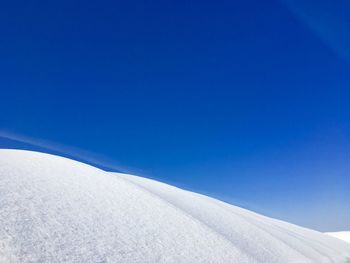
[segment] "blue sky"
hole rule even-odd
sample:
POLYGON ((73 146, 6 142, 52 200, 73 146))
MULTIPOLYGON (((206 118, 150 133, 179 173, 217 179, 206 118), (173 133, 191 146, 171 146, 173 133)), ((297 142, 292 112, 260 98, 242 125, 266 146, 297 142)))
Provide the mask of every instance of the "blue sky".
POLYGON ((136 1, 9 1, 0 7, 0 74, 0 147, 30 149, 58 153, 114 170, 132 172, 210 195, 264 214, 321 230, 350 230, 350 78, 350 3, 346 1, 271 1, 136 1))

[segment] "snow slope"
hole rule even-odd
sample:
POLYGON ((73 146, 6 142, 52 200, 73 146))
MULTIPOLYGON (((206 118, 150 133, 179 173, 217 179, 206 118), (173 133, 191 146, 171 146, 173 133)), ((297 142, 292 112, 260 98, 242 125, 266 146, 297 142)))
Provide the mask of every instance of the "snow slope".
POLYGON ((85 164, 57 156, 35 152, 15 150, 0 150, 0 262, 183 262, 261 262, 265 263, 312 262, 333 262, 346 263, 350 262, 350 245, 342 241, 315 231, 263 216, 217 200, 151 180, 134 176, 116 173, 109 173, 85 164))
POLYGON ((340 231, 338 232, 327 232, 326 234, 337 238, 349 243, 350 243, 350 231, 340 231))

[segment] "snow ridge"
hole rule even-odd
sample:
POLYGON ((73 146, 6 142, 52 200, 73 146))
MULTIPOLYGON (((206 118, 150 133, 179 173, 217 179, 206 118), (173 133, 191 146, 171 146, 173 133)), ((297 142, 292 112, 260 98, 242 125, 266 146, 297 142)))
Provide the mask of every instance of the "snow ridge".
POLYGON ((350 261, 350 244, 322 233, 263 216, 209 197, 187 191, 156 181, 140 177, 118 173, 109 173, 88 165, 62 157, 36 152, 1 149, 0 157, 0 262, 144 262, 237 262, 242 263, 281 262, 333 262, 346 263, 350 261))

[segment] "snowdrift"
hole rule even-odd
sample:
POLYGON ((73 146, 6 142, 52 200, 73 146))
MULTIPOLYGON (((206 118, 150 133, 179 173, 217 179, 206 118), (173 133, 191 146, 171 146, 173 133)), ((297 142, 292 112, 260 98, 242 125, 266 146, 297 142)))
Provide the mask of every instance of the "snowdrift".
POLYGON ((347 242, 350 243, 350 231, 340 231, 338 232, 327 232, 326 234, 337 238, 347 242))
POLYGON ((118 173, 109 173, 88 165, 61 157, 35 152, 15 150, 0 150, 0 262, 169 262, 233 262, 246 263, 261 262, 265 263, 312 262, 350 262, 350 244, 322 233, 263 216, 249 211, 208 197, 144 178, 118 173))

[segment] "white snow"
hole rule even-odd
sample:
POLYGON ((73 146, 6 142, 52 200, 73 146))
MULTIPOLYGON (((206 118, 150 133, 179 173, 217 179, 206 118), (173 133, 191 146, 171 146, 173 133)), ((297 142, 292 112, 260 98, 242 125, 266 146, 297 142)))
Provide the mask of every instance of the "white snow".
POLYGON ((109 173, 91 166, 61 157, 35 152, 16 150, 0 150, 0 262, 97 262, 217 262, 260 263, 317 262, 333 262, 346 263, 350 262, 350 244, 322 233, 263 216, 209 197, 187 191, 145 178, 117 173, 109 173))
POLYGON ((327 232, 326 234, 337 238, 349 243, 350 243, 350 231, 340 231, 338 232, 327 232))

